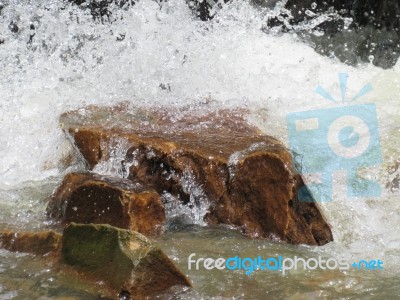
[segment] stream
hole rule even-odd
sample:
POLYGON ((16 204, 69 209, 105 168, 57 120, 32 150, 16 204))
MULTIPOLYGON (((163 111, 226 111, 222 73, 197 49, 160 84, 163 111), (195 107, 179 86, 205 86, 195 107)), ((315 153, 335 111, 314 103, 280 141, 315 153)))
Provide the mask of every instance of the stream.
MULTIPOLYGON (((348 102, 369 82, 374 90, 356 100, 358 104, 375 103, 383 163, 362 170, 362 175, 381 184, 380 197, 350 198, 346 196, 346 174, 338 171, 333 178, 333 201, 318 203, 333 231, 334 241, 322 247, 295 246, 269 240, 251 240, 224 226, 206 227, 194 215, 192 224, 169 224, 166 233, 154 239, 163 250, 193 282, 194 290, 173 289, 159 299, 400 299, 400 275, 397 265, 400 260, 400 191, 395 179, 400 177, 400 118, 400 63, 385 70, 365 62, 349 65, 333 55, 323 57, 297 32, 262 31, 268 16, 274 13, 272 4, 261 7, 246 1, 235 1, 223 7, 211 21, 204 22, 197 19, 184 0, 154 1, 139 1, 132 7, 124 9, 114 8, 110 21, 94 21, 89 11, 59 0, 2 0, 0 12, 0 229, 35 231, 54 226, 44 215, 48 198, 67 172, 82 170, 83 166, 72 159, 73 150, 58 124, 59 115, 68 110, 81 108, 90 104, 111 105, 126 101, 135 106, 192 107, 199 109, 212 107, 247 110, 248 121, 288 145, 289 141, 286 119, 288 113, 333 108, 337 105, 314 92, 319 85, 337 99, 342 99, 338 73, 348 73, 347 91, 343 101, 348 102), (198 257, 295 257, 311 258, 328 257, 349 261, 378 260, 383 261, 383 270, 350 269, 346 270, 292 270, 287 273, 257 270, 248 276, 241 270, 189 269, 188 258, 193 252, 198 257)), ((48 259, 0 250, 0 299, 106 299, 97 288, 74 279, 48 259)))

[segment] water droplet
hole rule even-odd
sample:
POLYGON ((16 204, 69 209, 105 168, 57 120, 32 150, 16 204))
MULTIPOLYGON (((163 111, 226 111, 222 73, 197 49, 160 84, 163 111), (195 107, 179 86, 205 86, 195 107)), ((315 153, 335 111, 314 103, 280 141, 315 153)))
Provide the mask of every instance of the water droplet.
POLYGON ((371 64, 373 62, 375 58, 374 55, 370 55, 368 58, 371 64))
POLYGON ((305 14, 310 17, 315 17, 316 15, 316 14, 309 10, 307 10, 306 9, 305 14))

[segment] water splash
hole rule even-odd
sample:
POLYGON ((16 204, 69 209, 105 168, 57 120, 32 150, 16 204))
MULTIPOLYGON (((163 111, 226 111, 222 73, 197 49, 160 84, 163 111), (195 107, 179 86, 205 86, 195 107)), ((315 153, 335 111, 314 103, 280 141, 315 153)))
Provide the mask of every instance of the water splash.
MULTIPOLYGON (((335 58, 323 57, 302 41, 298 33, 267 34, 262 31, 267 17, 274 15, 272 10, 260 10, 243 1, 237 1, 224 7, 212 21, 204 23, 196 19, 184 1, 173 0, 164 2, 161 7, 155 1, 141 1, 129 10, 115 11, 116 20, 111 23, 94 22, 90 13, 73 6, 66 6, 60 1, 8 1, 1 13, 0 38, 5 42, 0 44, 0 88, 1 92, 0 111, 0 183, 2 190, 8 190, 29 180, 40 180, 60 173, 57 163, 66 152, 55 149, 66 147, 65 138, 59 127, 58 118, 62 112, 91 104, 108 105, 127 100, 134 106, 148 105, 183 106, 209 105, 203 99, 210 99, 222 108, 241 107, 250 110, 249 120, 266 132, 286 142, 285 116, 289 112, 327 107, 326 101, 319 101, 313 92, 317 81, 327 83, 326 89, 334 95, 341 95, 342 91, 337 83, 337 72, 349 73, 347 95, 356 95, 353 99, 376 103, 379 115, 384 162, 381 171, 370 174, 386 184, 388 172, 386 168, 400 157, 398 142, 399 135, 398 126, 400 83, 399 65, 392 70, 381 70, 368 63, 354 67, 342 64, 335 58), (10 30, 9 25, 13 22, 19 28, 18 32, 10 30), (365 94, 372 89, 366 82, 372 82, 375 93, 365 94), (49 169, 47 161, 55 162, 49 169)), ((400 242, 398 236, 399 223, 397 215, 400 211, 398 193, 387 192, 380 201, 349 202, 337 188, 334 202, 322 207, 333 229, 336 242, 325 247, 332 254, 354 256, 367 252, 372 256, 379 255, 389 263, 398 264, 400 242)), ((206 210, 204 205, 192 219, 200 224, 206 210)), ((188 190, 201 196, 201 187, 188 185, 188 190)), ((339 186, 344 177, 339 176, 336 181, 339 186)), ((119 167, 111 164, 103 170, 119 167)), ((316 24, 302 24, 307 28, 316 24)), ((336 42, 341 48, 346 43, 336 42)))
POLYGON ((132 146, 127 139, 117 138, 111 138, 111 141, 102 141, 101 149, 107 149, 105 154, 106 158, 100 160, 98 164, 96 164, 92 171, 102 175, 117 176, 124 179, 128 178, 130 166, 134 165, 137 166, 138 162, 137 156, 138 150, 134 151, 131 158, 128 163, 126 160, 126 156, 129 149, 132 146))

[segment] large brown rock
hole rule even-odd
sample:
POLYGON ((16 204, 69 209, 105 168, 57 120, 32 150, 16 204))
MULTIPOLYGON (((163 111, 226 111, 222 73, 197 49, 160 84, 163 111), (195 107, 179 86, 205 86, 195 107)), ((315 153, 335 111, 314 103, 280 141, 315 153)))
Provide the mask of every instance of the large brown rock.
POLYGON ((210 224, 227 224, 237 227, 248 236, 262 238, 274 238, 296 244, 322 245, 332 240, 331 230, 320 213, 315 202, 302 202, 298 200, 298 191, 304 184, 300 176, 294 171, 289 151, 275 138, 264 135, 256 128, 249 125, 238 111, 222 111, 202 113, 188 110, 175 111, 156 109, 143 110, 119 106, 117 107, 88 107, 84 109, 65 113, 61 117, 61 125, 91 169, 106 165, 108 160, 117 161, 120 168, 118 172, 132 181, 154 186, 159 194, 168 193, 178 198, 190 207, 197 205, 209 206, 206 221, 210 224))
POLYGON ((70 173, 64 179, 62 183, 53 194, 47 208, 47 214, 51 217, 60 220, 65 224, 72 222, 81 223, 86 223, 109 224, 121 228, 129 229, 144 234, 157 234, 162 230, 165 219, 165 213, 163 204, 159 195, 152 189, 147 188, 140 184, 136 184, 130 181, 108 177, 90 173, 70 173))

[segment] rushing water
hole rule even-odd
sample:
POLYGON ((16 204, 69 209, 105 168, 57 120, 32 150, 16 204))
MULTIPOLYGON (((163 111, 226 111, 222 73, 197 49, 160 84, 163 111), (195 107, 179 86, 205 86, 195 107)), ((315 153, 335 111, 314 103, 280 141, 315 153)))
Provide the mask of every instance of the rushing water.
MULTIPOLYGON (((358 103, 375 103, 377 108, 383 159, 383 166, 366 171, 367 176, 376 178, 383 187, 399 173, 390 171, 400 157, 398 142, 400 137, 399 102, 397 98, 400 93, 400 65, 386 71, 371 65, 347 66, 334 57, 328 58, 317 53, 295 33, 266 33, 262 30, 269 12, 240 1, 227 5, 211 22, 202 22, 196 19, 183 0, 173 0, 160 4, 155 1, 139 1, 133 8, 113 10, 112 22, 94 22, 89 12, 60 1, 3 0, 0 19, 0 229, 38 230, 48 225, 44 215, 46 199, 65 173, 80 167, 65 162, 71 150, 58 125, 58 117, 62 112, 92 104, 112 104, 126 100, 135 105, 207 106, 211 104, 226 108, 244 108, 250 110, 249 121, 287 143, 286 116, 288 112, 334 107, 331 103, 314 93, 315 87, 319 84, 339 98, 340 90, 337 80, 338 72, 347 72, 349 76, 348 96, 354 95, 369 81, 374 87, 373 91, 361 99, 358 103)), ((297 247, 264 241, 251 241, 225 228, 182 227, 169 232, 158 240, 161 246, 190 277, 194 284, 195 291, 170 291, 179 298, 294 299, 327 299, 336 298, 395 299, 400 293, 400 282, 397 264, 400 258, 400 206, 398 190, 383 189, 381 198, 351 200, 346 197, 344 190, 345 174, 335 176, 334 202, 320 204, 332 228, 335 241, 323 247, 297 247), (367 259, 382 259, 384 271, 298 271, 284 275, 272 272, 256 272, 250 276, 226 270, 188 270, 187 258, 192 252, 209 257, 273 255, 310 257, 327 256, 352 260, 367 259)), ((82 299, 102 298, 95 290, 75 282, 45 260, 33 259, 29 256, 0 251, 0 299, 60 299, 66 297, 82 299)))

